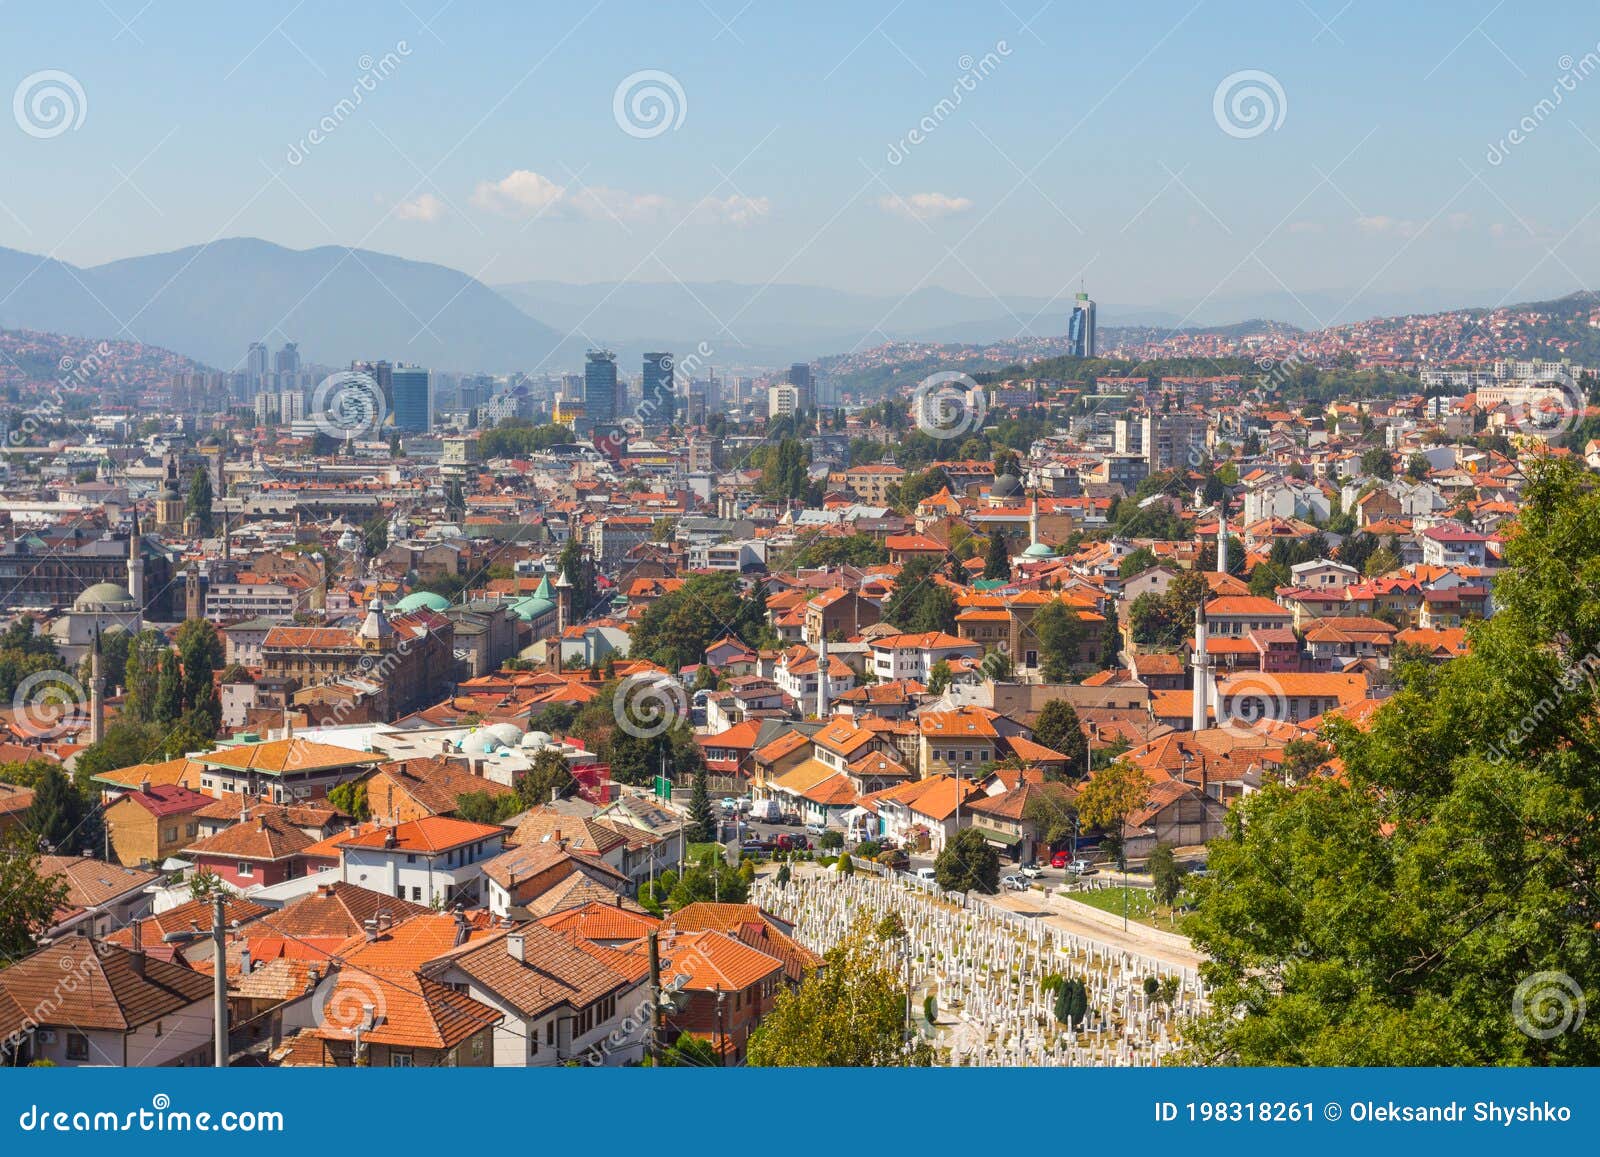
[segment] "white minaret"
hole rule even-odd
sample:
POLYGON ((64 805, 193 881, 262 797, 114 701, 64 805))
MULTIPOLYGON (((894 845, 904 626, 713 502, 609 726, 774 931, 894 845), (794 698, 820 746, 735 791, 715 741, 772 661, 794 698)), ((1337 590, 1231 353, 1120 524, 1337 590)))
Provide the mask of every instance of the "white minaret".
POLYGON ((1216 556, 1217 556, 1217 573, 1228 574, 1227 543, 1226 501, 1224 497, 1217 505, 1219 519, 1216 556))
POLYGON ((824 720, 828 718, 829 675, 828 668, 827 641, 825 631, 819 639, 817 648, 818 668, 817 718, 824 720))
POLYGON ((1207 728, 1207 630, 1202 603, 1196 606, 1195 629, 1195 645, 1192 664, 1193 676, 1192 717, 1192 730, 1198 732, 1207 728))
POLYGON ((142 617, 144 610, 144 575, 145 565, 141 551, 142 538, 137 511, 135 511, 129 544, 129 555, 127 564, 128 580, 128 589, 136 608, 142 617))

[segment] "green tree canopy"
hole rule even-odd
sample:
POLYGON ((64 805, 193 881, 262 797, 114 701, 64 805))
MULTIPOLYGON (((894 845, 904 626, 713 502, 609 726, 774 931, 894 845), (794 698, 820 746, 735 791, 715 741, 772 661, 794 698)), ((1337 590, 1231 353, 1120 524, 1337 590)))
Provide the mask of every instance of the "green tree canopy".
POLYGON ((750 1040, 747 1056, 749 1065, 769 1067, 879 1067, 929 1064, 932 1058, 926 1046, 908 1049, 906 1043, 907 995, 900 978, 885 961, 885 952, 864 919, 837 945, 824 954, 824 967, 805 978, 798 990, 784 990, 750 1040))
POLYGON ((1344 773, 1293 786, 1269 784, 1230 809, 1227 838, 1212 843, 1208 877, 1191 884, 1199 905, 1185 929, 1211 960, 1204 968, 1214 1004, 1191 1038, 1196 1060, 1245 1064, 1468 1065, 1600 1063, 1600 1018, 1579 1016, 1600 998, 1600 903, 1592 883, 1600 852, 1600 706, 1594 674, 1600 657, 1600 491, 1574 464, 1546 459, 1531 465, 1517 531, 1506 544, 1507 569, 1496 580, 1496 615, 1470 628, 1471 652, 1438 667, 1413 664, 1400 690, 1370 719, 1370 730, 1330 724, 1344 773))

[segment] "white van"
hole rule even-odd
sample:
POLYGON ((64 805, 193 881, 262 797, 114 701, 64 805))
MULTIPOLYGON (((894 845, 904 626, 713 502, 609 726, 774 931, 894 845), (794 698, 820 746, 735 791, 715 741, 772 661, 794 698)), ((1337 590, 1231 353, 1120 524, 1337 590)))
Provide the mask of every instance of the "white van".
POLYGON ((781 819, 782 813, 781 807, 777 801, 772 799, 752 801, 748 815, 752 820, 767 823, 776 823, 781 819))

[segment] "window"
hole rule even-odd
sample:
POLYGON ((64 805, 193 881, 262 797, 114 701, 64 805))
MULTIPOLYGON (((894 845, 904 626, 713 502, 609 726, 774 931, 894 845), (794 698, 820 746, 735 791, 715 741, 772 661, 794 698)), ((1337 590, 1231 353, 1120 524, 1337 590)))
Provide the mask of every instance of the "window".
POLYGON ((87 1061, 89 1057, 89 1044, 88 1039, 85 1035, 74 1032, 68 1032, 66 1043, 66 1055, 68 1060, 79 1061, 87 1061))
POLYGON ((412 886, 412 900, 419 903, 422 899, 422 888, 419 886, 412 886))
POLYGON ((406 861, 408 864, 412 864, 416 863, 417 858, 415 854, 407 854, 406 861))
POLYGON ((163 829, 162 840, 165 842, 171 842, 177 840, 178 827, 175 825, 163 829))
POLYGON ((191 822, 186 825, 186 836, 193 837, 197 835, 199 826, 197 822, 191 822))
POLYGON ((247 862, 239 862, 236 866, 236 875, 240 877, 249 877, 253 875, 253 865, 247 862))
POLYGON ((391 1067, 415 1067, 414 1054, 410 1052, 394 1052, 390 1054, 391 1067))
POLYGON ((556 1038, 556 1021, 553 1019, 546 1023, 546 1045, 554 1045, 556 1038))

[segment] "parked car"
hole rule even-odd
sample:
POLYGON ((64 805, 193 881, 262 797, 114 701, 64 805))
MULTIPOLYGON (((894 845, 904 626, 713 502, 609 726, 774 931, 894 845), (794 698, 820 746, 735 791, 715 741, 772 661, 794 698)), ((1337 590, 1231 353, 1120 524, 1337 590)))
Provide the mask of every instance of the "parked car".
POLYGON ((799 814, 792 811, 787 811, 782 813, 776 823, 787 826, 799 826, 801 823, 801 818, 799 814))
POLYGON ((759 822, 772 823, 780 822, 782 811, 777 801, 768 799, 755 802, 747 811, 751 819, 759 822))
POLYGON ((1067 867, 1073 860, 1072 852, 1063 850, 1052 852, 1050 862, 1051 868, 1062 869, 1067 867))
POLYGON ((810 849, 811 843, 805 835, 785 832, 778 835, 774 843, 775 850, 783 851, 802 851, 810 849))
POLYGON ((1097 874, 1098 870, 1093 862, 1082 858, 1072 860, 1068 867, 1069 871, 1076 875, 1083 876, 1097 874))
POLYGON ((805 831, 811 835, 820 836, 826 831, 826 825, 818 823, 809 823, 805 825, 805 831))
POLYGON ((1027 890, 1030 886, 1028 880, 1018 874, 1013 873, 1007 875, 1002 878, 1001 883, 1003 887, 1009 890, 1020 891, 1027 890))
POLYGON ((1035 879, 1042 875, 1043 869, 1035 862, 1031 861, 1020 866, 1019 870, 1019 874, 1028 879, 1035 879))
POLYGON ((922 867, 917 869, 914 874, 919 879, 932 881, 936 879, 936 873, 933 867, 922 867))
POLYGON ((741 844, 741 851, 753 853, 769 853, 773 851, 775 846, 772 840, 757 836, 752 836, 744 840, 741 844))

